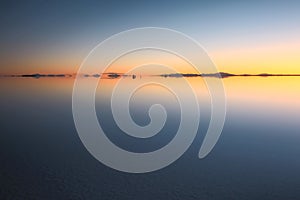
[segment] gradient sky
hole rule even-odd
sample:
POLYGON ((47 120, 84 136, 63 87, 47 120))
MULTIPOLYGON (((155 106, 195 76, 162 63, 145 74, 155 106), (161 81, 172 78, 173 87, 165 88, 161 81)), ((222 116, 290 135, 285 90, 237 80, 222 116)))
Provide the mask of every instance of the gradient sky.
POLYGON ((174 29, 182 32, 192 37, 205 47, 208 53, 217 65, 220 71, 239 73, 300 73, 300 1, 261 1, 257 0, 249 1, 220 0, 214 1, 200 1, 191 2, 174 0, 170 1, 81 1, 77 0, 60 2, 55 0, 51 1, 36 0, 32 1, 16 1, 0 1, 0 25, 1 29, 0 42, 0 58, 1 74, 10 73, 74 73, 90 50, 100 42, 113 34, 132 28, 150 26, 156 26, 174 29))

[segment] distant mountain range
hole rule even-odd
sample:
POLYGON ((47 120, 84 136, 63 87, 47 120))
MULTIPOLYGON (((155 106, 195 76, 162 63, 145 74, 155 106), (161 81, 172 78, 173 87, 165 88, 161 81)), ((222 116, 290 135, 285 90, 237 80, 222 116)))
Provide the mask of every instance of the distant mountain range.
POLYGON ((179 73, 171 74, 163 74, 159 76, 168 77, 199 77, 197 76, 206 77, 210 77, 223 78, 237 76, 259 76, 263 77, 274 76, 300 76, 300 74, 271 74, 267 73, 255 74, 235 74, 223 72, 221 72, 217 73, 195 74, 184 74, 179 73))
MULTIPOLYGON (((268 73, 254 74, 235 74, 223 72, 218 72, 220 73, 205 73, 201 74, 185 73, 162 74, 160 75, 151 75, 154 76, 158 76, 167 78, 168 77, 174 78, 187 77, 207 77, 224 78, 238 76, 236 77, 249 76, 257 76, 261 77, 276 76, 300 76, 300 74, 272 74, 268 73)), ((53 78, 58 77, 56 78, 71 77, 75 77, 79 74, 43 74, 36 73, 32 74, 27 74, 7 75, 0 75, 0 77, 14 77, 35 78, 41 78, 46 77, 53 78)), ((110 79, 114 79, 124 77, 132 77, 133 79, 137 78, 135 74, 112 73, 111 73, 105 73, 101 74, 82 74, 78 76, 85 77, 91 77, 98 78, 100 77, 110 79)))

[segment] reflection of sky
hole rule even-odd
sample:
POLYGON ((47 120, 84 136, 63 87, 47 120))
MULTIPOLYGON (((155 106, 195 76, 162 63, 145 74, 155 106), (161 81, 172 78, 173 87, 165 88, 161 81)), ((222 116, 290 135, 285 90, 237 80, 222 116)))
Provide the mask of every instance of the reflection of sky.
MULTIPOLYGON (((223 79, 227 101, 227 111, 238 120, 245 119, 256 123, 271 124, 273 123, 280 126, 298 126, 299 122, 300 104, 299 105, 300 93, 300 85, 299 77, 233 77, 223 79)), ((6 78, 1 79, 0 89, 3 95, 2 103, 7 102, 7 109, 11 109, 9 105, 18 102, 23 101, 22 105, 28 104, 29 106, 33 102, 46 106, 48 101, 54 102, 58 102, 62 100, 71 102, 71 97, 74 78, 43 78, 39 79, 29 78, 18 78, 16 79, 6 78)), ((165 89, 159 90, 156 85, 151 85, 140 88, 132 97, 130 107, 137 108, 147 109, 151 104, 161 102, 168 105, 170 109, 177 109, 177 105, 174 96, 165 89), (158 102, 155 102, 157 98, 158 102)), ((200 104, 200 114, 205 115, 209 114, 210 105, 209 107, 210 99, 209 94, 202 78, 187 78, 195 92, 200 104)), ((134 83, 138 85, 146 81, 154 81, 180 88, 180 78, 145 77, 133 79, 129 77, 120 82, 124 85, 130 85, 134 83)), ((97 92, 96 99, 98 103, 109 102, 111 91, 119 79, 102 79, 98 87, 97 92)), ((95 78, 84 78, 87 82, 95 78)), ((144 115, 147 111, 143 110, 144 115)), ((50 102, 48 106, 53 105, 50 102)))
MULTIPOLYGON (((274 133, 279 137, 283 134, 292 137, 299 128, 299 118, 300 108, 299 104, 300 94, 299 77, 233 77, 223 79, 226 91, 227 103, 227 114, 225 124, 225 128, 239 126, 246 130, 257 129, 262 130, 266 129, 279 130, 274 133)), ((180 108, 175 96, 167 90, 156 85, 151 85, 143 87, 135 92, 130 101, 130 110, 132 118, 137 124, 144 126, 150 122, 148 112, 151 105, 159 103, 165 107, 167 112, 167 121, 161 133, 151 140, 148 140, 144 143, 140 140, 132 140, 127 136, 120 136, 120 130, 116 128, 112 122, 110 97, 113 88, 118 81, 122 80, 121 84, 127 86, 134 84, 140 85, 143 81, 160 82, 167 85, 179 88, 183 85, 178 83, 182 78, 145 77, 133 79, 130 77, 120 79, 102 79, 97 90, 96 97, 96 108, 99 121, 111 134, 110 136, 113 141, 129 148, 135 148, 140 152, 144 148, 148 149, 158 148, 166 144, 173 136, 179 123, 180 115, 180 108), (168 137, 164 136, 166 133, 168 137)), ((7 114, 18 107, 18 112, 25 113, 38 113, 37 116, 41 114, 40 111, 46 109, 55 112, 61 110, 71 109, 73 78, 44 78, 38 79, 28 78, 6 79, 1 79, 0 90, 3 95, 1 102, 2 111, 7 114)), ((207 128, 211 108, 209 95, 203 78, 187 78, 193 88, 199 101, 200 109, 200 130, 199 134, 203 136, 207 128)), ((83 78, 87 83, 96 78, 83 78)), ((271 131, 264 131, 264 135, 274 134, 271 131)), ((121 98, 116 101, 125 101, 121 98)), ((13 119, 10 123, 14 123, 13 119)))
POLYGON ((236 77, 232 78, 224 79, 224 83, 226 88, 228 113, 234 113, 235 117, 242 119, 250 124, 254 124, 263 126, 263 124, 267 124, 273 127, 297 127, 299 124, 300 103, 299 105, 300 96, 299 77, 269 77, 265 78, 261 77, 248 77, 246 78, 236 77))
MULTIPOLYGON (((300 97, 300 85, 299 77, 231 77, 222 79, 224 84, 228 106, 243 107, 246 109, 250 107, 257 110, 264 109, 268 112, 272 110, 285 115, 298 116, 300 107, 299 101, 300 97)), ((74 79, 72 78, 43 78, 39 79, 29 78, 2 78, 1 80, 0 89, 3 94, 3 99, 6 95, 6 98, 19 99, 18 95, 28 96, 28 98, 39 97, 37 96, 53 99, 60 99, 72 94, 72 90, 74 79)), ((164 102, 168 102, 167 98, 169 94, 164 93, 165 90, 157 90, 158 86, 150 85, 151 86, 142 87, 132 100, 138 104, 145 102, 150 98, 148 96, 154 95, 160 91, 158 95, 164 102)), ((145 77, 137 77, 135 80, 130 77, 125 78, 121 83, 124 84, 134 83, 138 85, 144 82, 159 82, 180 88, 179 78, 145 77)), ((199 101, 203 104, 209 103, 209 95, 203 79, 199 77, 197 78, 187 78, 187 79, 193 88, 199 101)), ((101 79, 98 88, 97 93, 100 99, 106 100, 110 99, 109 94, 119 79, 101 79)), ((95 78, 92 77, 88 78, 83 78, 88 82, 95 78)), ((26 102, 26 97, 22 99, 26 102)))
POLYGON ((233 1, 197 1, 193 2, 177 1, 162 2, 158 1, 145 2, 123 1, 118 2, 106 1, 75 1, 67 2, 53 1, 49 2, 43 1, 20 2, 16 3, 7 1, 2 3, 0 15, 1 35, 0 60, 1 72, 50 72, 54 71, 65 72, 74 72, 92 47, 102 40, 115 33, 131 28, 145 26, 157 26, 175 29, 183 32, 193 37, 206 48, 221 70, 225 71, 242 72, 240 71, 251 72, 255 71, 264 72, 299 72, 299 41, 298 37, 300 32, 298 24, 300 16, 299 11, 300 2, 296 1, 253 1, 243 2, 231 0, 233 1))
MULTIPOLYGON (((190 149, 176 162, 163 170, 152 173, 136 175, 120 173, 101 164, 88 153, 81 142, 76 132, 72 115, 72 94, 73 78, 42 78, 38 79, 28 78, 0 78, 0 91, 2 95, 0 100, 1 120, 0 149, 1 170, 5 175, 4 194, 27 199, 50 195, 58 200, 63 195, 72 199, 77 198, 74 194, 78 194, 84 199, 96 198, 100 196, 106 199, 111 199, 112 195, 118 199, 145 199, 149 198, 154 199, 208 199, 297 199, 299 195, 299 154, 300 150, 299 123, 299 94, 300 82, 298 77, 232 77, 224 79, 228 102, 227 107, 227 115, 223 132, 219 141, 208 157, 201 159, 197 157, 208 123, 208 118, 203 111, 209 102, 203 81, 199 78, 188 78, 197 91, 197 95, 201 104, 201 117, 206 118, 200 126, 199 133, 190 149)), ((177 130, 175 112, 168 116, 169 122, 166 130, 159 138, 146 142, 131 140, 124 134, 121 138, 107 115, 103 118, 98 118, 107 128, 109 136, 112 140, 121 147, 140 152, 150 151, 164 146, 172 137, 177 130)), ((145 87, 133 96, 131 108, 133 117, 140 124, 144 124, 142 120, 148 117, 146 110, 148 104, 160 99, 163 103, 174 104, 174 98, 169 101, 165 98, 173 97, 152 87, 145 87)), ((102 108, 109 109, 109 92, 118 79, 102 79, 97 92, 96 101, 97 111, 101 111, 101 103, 105 104, 102 108)), ((157 78, 176 85, 178 78, 157 78)), ((133 79, 128 77, 124 82, 140 82, 139 78, 133 79)), ((146 79, 154 80, 153 76, 146 79)), ((84 80, 95 79, 91 77, 84 80)))

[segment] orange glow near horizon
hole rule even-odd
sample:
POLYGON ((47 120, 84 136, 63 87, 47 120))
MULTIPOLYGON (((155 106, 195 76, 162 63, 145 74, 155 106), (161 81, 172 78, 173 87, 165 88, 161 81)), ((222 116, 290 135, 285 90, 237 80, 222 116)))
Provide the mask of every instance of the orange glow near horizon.
MULTIPOLYGON (((231 77, 222 79, 227 97, 228 104, 243 107, 256 106, 257 108, 266 109, 270 111, 281 110, 281 108, 285 108, 284 112, 287 114, 291 112, 294 113, 299 113, 300 107, 299 101, 300 97, 300 77, 231 77), (278 93, 279 90, 282 93, 278 93)), ((74 78, 44 78, 40 79, 28 78, 11 78, 7 79, 0 79, 1 81, 0 88, 8 94, 18 92, 18 94, 23 93, 29 96, 32 95, 37 94, 45 96, 51 96, 52 98, 58 94, 65 95, 71 95, 74 81, 74 78), (14 88, 13 92, 10 88, 14 88)), ((208 91, 204 79, 201 77, 196 77, 192 78, 187 78, 200 102, 209 102, 210 100, 208 91)), ((133 79, 128 77, 123 79, 123 83, 137 83, 147 81, 152 82, 156 80, 163 83, 173 85, 177 87, 181 87, 180 80, 177 78, 149 77, 145 77, 133 79)), ((98 93, 101 97, 108 98, 107 96, 119 80, 120 79, 99 79, 99 85, 100 87, 98 93)), ((156 94, 154 87, 145 87, 147 94, 156 94)), ((84 78, 84 82, 88 83, 95 80, 95 78, 84 78)), ((143 96, 147 99, 147 95, 143 96)))
MULTIPOLYGON (((300 41, 296 41, 294 42, 290 42, 273 44, 251 45, 247 47, 230 47, 227 49, 222 49, 214 50, 208 53, 220 72, 225 72, 239 74, 247 73, 252 74, 264 73, 285 74, 300 74, 300 41)), ((60 54, 58 57, 42 55, 15 59, 3 60, 1 61, 1 65, 6 65, 10 67, 1 71, 0 74, 40 73, 47 74, 53 73, 60 74, 72 74, 76 73, 84 58, 83 56, 75 56, 60 54)), ((130 69, 138 65, 142 65, 148 63, 161 63, 170 66, 180 73, 197 73, 186 61, 174 55, 165 52, 149 50, 139 52, 131 53, 118 59, 108 68, 106 72, 126 73, 130 69)), ((99 73, 96 68, 88 73, 99 73)))
POLYGON ((287 74, 300 74, 300 41, 295 41, 293 42, 272 44, 256 45, 241 48, 235 47, 212 52, 210 55, 213 60, 214 60, 220 71, 232 72, 237 74, 248 73, 252 74, 265 73, 271 73, 278 74, 282 73, 287 74))

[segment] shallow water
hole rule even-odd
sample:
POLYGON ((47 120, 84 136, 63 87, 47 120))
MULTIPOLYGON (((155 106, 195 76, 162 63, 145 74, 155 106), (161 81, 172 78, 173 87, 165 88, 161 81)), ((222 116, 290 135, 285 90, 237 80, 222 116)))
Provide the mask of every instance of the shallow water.
MULTIPOLYGON (((198 152, 208 125, 210 112, 209 95, 201 78, 188 78, 197 91, 196 95, 200 103, 201 119, 198 134, 192 145, 182 157, 169 166, 161 170, 144 174, 130 174, 117 171, 102 164, 90 155, 80 140, 74 125, 72 113, 72 96, 73 78, 0 78, 0 90, 1 94, 0 105, 1 128, 0 141, 0 177, 1 181, 0 194, 2 199, 167 199, 300 199, 300 189, 300 77, 231 77, 223 79, 227 98, 227 114, 224 128, 221 137, 212 152, 205 159, 198 159, 198 152)), ((163 89, 152 86, 137 92, 132 99, 130 106, 132 118, 137 124, 144 125, 149 124, 148 107, 157 102, 163 104, 168 112, 168 116, 165 126, 159 134, 145 141, 141 139, 134 139, 122 133, 113 120, 110 109, 110 92, 117 79, 103 79, 100 83, 96 96, 96 105, 97 115, 108 137, 116 144, 125 149, 138 152, 146 152, 161 148, 171 140, 176 133, 179 121, 179 109, 174 97, 163 89)), ((146 77, 149 79, 162 79, 172 84, 178 82, 177 78, 146 77)), ((127 84, 142 81, 138 78, 134 79, 126 78, 127 84)))

